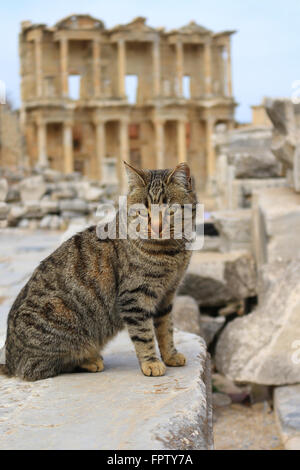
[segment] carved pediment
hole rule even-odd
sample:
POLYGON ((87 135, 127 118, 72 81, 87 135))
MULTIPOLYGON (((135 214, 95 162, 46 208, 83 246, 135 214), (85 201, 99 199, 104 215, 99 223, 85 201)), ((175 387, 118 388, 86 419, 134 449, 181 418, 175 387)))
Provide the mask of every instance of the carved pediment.
POLYGON ((55 25, 57 29, 80 30, 104 29, 104 23, 100 20, 93 17, 89 15, 77 15, 73 14, 61 20, 55 25))
POLYGON ((118 25, 110 30, 112 31, 110 32, 130 32, 147 33, 151 33, 156 32, 156 29, 155 29, 151 27, 146 24, 146 18, 142 17, 135 17, 130 23, 123 25, 118 25))
POLYGON ((171 34, 183 34, 187 35, 192 34, 200 34, 202 35, 211 33, 211 31, 204 27, 198 24, 194 21, 191 21, 191 22, 184 26, 175 30, 170 31, 171 34))

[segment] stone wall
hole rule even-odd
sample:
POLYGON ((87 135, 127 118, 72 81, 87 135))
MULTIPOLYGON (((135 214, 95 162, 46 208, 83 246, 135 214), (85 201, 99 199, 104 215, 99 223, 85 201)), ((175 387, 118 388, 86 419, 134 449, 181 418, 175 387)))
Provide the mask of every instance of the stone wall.
POLYGON ((19 114, 17 111, 12 111, 8 105, 0 104, 0 167, 15 168, 23 163, 23 146, 22 148, 23 141, 20 127, 19 114))

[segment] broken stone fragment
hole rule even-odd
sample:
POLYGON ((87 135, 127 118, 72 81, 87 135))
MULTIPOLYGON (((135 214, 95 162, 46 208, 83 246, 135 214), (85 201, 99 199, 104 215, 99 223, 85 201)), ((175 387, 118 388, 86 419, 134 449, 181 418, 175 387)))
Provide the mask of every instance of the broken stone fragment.
POLYGON ((252 213, 251 209, 239 209, 241 210, 227 211, 218 211, 212 213, 212 218, 217 229, 220 235, 220 250, 223 252, 238 250, 251 250, 251 217, 252 213))
POLYGON ((265 189, 256 193, 253 201, 252 224, 252 236, 253 251, 258 266, 268 263, 272 263, 278 261, 290 261, 300 254, 300 194, 296 193, 290 188, 276 188, 271 189, 265 189))
POLYGON ((192 258, 185 277, 179 289, 179 294, 192 296, 200 306, 223 306, 231 302, 255 295, 256 277, 256 273, 254 267, 254 262, 251 254, 246 251, 236 251, 228 253, 206 252, 193 253, 192 258))
POLYGON ((234 320, 225 327, 218 341, 216 351, 216 365, 219 372, 238 382, 248 382, 266 385, 282 385, 300 382, 300 366, 295 359, 300 338, 300 260, 298 259, 289 264, 286 269, 278 274, 277 282, 272 283, 267 293, 259 302, 259 306, 253 313, 234 320))
POLYGON ((200 323, 200 314, 198 305, 192 297, 188 296, 176 296, 173 302, 172 316, 175 327, 183 331, 199 335, 201 334, 200 323))
POLYGON ((66 212, 71 213, 78 213, 83 214, 87 213, 88 209, 88 205, 87 204, 84 200, 76 198, 77 199, 68 200, 64 200, 60 201, 59 206, 59 208, 62 213, 66 212))
POLYGON ((201 313, 200 319, 200 323, 201 335, 204 339, 208 347, 211 344, 215 337, 223 327, 225 322, 225 318, 223 317, 213 317, 206 315, 202 315, 201 313))
POLYGON ((21 199, 24 203, 35 201, 39 201, 46 192, 46 185, 42 176, 34 176, 27 178, 23 179, 19 184, 19 188, 21 199))
POLYGON ((4 220, 6 219, 9 212, 9 206, 4 202, 0 202, 0 220, 4 220))
POLYGON ((300 450, 300 384, 296 385, 293 385, 278 387, 274 389, 274 409, 276 414, 277 422, 281 437, 286 450, 300 450))

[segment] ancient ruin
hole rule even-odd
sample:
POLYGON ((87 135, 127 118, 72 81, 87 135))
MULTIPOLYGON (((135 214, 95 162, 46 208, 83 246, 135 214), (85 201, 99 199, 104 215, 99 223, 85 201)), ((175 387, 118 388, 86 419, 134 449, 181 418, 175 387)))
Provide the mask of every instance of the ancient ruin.
POLYGON ((215 154, 212 138, 215 126, 220 123, 225 123, 227 128, 233 128, 235 103, 232 94, 230 38, 234 31, 215 33, 193 22, 176 30, 166 31, 162 28, 153 28, 147 25, 145 18, 139 17, 128 24, 106 29, 103 22, 88 15, 73 15, 61 20, 54 27, 23 21, 20 37, 21 77, 22 100, 21 121, 26 136, 28 163, 32 167, 37 164, 68 173, 77 170, 88 177, 102 181, 118 180, 122 189, 125 181, 122 160, 127 160, 138 167, 159 168, 170 167, 181 161, 188 161, 196 177, 197 189, 202 192, 215 172, 215 154))

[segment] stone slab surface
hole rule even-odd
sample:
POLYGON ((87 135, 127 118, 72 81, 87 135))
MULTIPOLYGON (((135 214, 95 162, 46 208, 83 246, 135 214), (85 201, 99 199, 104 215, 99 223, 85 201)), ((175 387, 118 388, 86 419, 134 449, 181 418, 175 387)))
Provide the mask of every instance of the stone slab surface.
POLYGON ((181 368, 168 368, 166 376, 160 377, 144 377, 140 371, 133 347, 125 331, 109 344, 104 354, 105 370, 101 373, 78 373, 64 375, 33 383, 27 383, 15 378, 0 377, 0 449, 173 449, 212 449, 209 368, 204 340, 191 334, 182 332, 176 332, 176 342, 179 348, 188 358, 188 366, 181 368))

